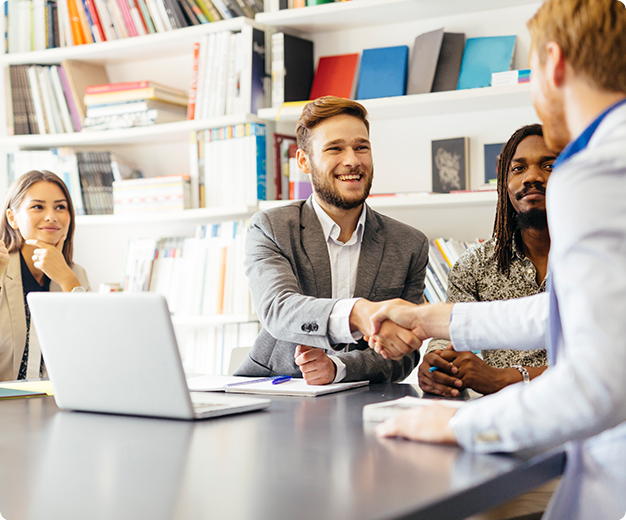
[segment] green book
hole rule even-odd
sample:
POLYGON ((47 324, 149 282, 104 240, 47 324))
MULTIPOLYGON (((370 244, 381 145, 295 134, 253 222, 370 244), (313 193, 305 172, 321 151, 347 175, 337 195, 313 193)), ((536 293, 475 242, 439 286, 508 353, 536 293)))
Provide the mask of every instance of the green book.
POLYGON ((0 400, 5 399, 26 398, 31 397, 44 396, 48 395, 44 392, 40 392, 25 390, 21 390, 10 388, 4 388, 0 387, 0 400))
POLYGON ((308 6, 312 6, 330 3, 334 3, 335 0, 306 0, 306 5, 308 6))

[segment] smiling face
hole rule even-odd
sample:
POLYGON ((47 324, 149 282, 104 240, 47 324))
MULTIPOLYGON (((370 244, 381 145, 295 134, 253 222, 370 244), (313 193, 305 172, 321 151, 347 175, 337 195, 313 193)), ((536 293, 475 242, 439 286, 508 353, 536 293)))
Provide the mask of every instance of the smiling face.
POLYGON ((531 135, 522 140, 517 147, 509 168, 508 179, 508 188, 509 198, 518 216, 535 212, 545 212, 546 207, 545 198, 546 186, 556 157, 554 153, 549 150, 543 138, 537 135, 531 135))
POLYGON ((65 195, 59 186, 55 183, 42 181, 34 184, 29 188, 18 207, 7 210, 7 217, 12 228, 18 230, 24 239, 36 239, 55 246, 63 235, 67 235, 71 221, 71 217, 68 207, 68 202, 65 195))
POLYGON ((373 179, 373 165, 370 142, 367 128, 361 120, 354 116, 342 114, 327 119, 312 129, 310 145, 311 154, 305 154, 302 150, 298 150, 298 164, 303 171, 311 175, 311 180, 316 198, 321 205, 327 204, 343 210, 348 210, 360 207, 369 195, 373 179))

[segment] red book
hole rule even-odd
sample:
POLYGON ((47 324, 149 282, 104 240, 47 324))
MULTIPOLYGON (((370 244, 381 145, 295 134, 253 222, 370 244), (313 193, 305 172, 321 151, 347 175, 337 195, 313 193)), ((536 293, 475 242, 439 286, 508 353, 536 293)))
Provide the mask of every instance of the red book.
POLYGON ((346 54, 343 55, 320 57, 313 81, 310 97, 309 99, 313 100, 323 96, 330 95, 349 99, 353 97, 354 85, 359 54, 346 54))
POLYGON ((107 41, 105 35, 103 28, 101 24, 100 18, 93 0, 85 0, 90 17, 95 31, 97 31, 101 42, 107 41))
POLYGON ((188 107, 187 120, 193 120, 195 116, 195 113, 197 90, 198 69, 199 63, 200 43, 193 43, 193 59, 191 77, 189 92, 188 107))
POLYGON ((178 93, 179 90, 159 83, 147 80, 141 80, 143 81, 123 82, 95 85, 90 85, 85 88, 85 95, 92 94, 98 94, 112 92, 150 88, 154 87, 160 90, 178 93))

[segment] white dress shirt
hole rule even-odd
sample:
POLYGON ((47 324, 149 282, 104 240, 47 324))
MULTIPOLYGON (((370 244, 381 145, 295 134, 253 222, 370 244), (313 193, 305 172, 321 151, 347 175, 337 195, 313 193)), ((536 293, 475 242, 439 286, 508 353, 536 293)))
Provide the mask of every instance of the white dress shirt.
POLYGON ((528 385, 512 385, 493 395, 482 398, 458 411, 452 424, 459 443, 468 450, 483 452, 511 451, 557 446, 569 441, 567 465, 561 484, 544 518, 558 519, 621 518, 626 514, 626 368, 626 155, 626 103, 609 111, 594 131, 592 126, 575 141, 579 146, 585 134, 591 134, 588 144, 555 167, 548 185, 546 202, 552 241, 549 261, 553 287, 551 293, 505 302, 456 304, 453 309, 450 332, 456 350, 500 348, 539 348, 544 337, 548 339, 548 350, 557 362, 528 385))
MULTIPOLYGON (((319 204, 313 195, 313 206, 322 228, 328 249, 332 276, 332 298, 340 299, 334 306, 329 319, 328 328, 330 344, 355 343, 363 337, 359 331, 350 332, 349 316, 358 298, 353 298, 356 282, 360 252, 366 219, 366 210, 364 204, 355 230, 349 240, 344 243, 338 240, 341 229, 319 204)), ((346 373, 346 366, 338 357, 330 355, 337 368, 334 382, 342 381, 346 373)))

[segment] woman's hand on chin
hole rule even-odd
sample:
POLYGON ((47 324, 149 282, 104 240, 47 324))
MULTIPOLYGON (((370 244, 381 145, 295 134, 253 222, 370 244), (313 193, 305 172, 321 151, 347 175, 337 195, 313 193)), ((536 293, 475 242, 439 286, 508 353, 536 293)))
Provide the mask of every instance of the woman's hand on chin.
POLYGON ((75 287, 80 285, 78 278, 68 265, 62 253, 63 246, 66 236, 64 235, 56 245, 46 243, 40 240, 32 239, 25 240, 25 244, 36 246, 32 254, 32 259, 35 267, 39 269, 53 281, 59 284, 64 292, 69 292, 75 287))

